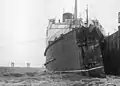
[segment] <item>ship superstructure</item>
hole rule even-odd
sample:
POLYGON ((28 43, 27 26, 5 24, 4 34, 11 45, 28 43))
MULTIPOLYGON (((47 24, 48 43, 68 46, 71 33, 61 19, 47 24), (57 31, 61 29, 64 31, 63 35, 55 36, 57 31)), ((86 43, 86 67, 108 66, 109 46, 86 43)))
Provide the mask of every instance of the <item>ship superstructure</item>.
POLYGON ((85 23, 84 21, 83 23, 82 18, 77 18, 77 0, 75 0, 75 11, 72 15, 72 13, 64 13, 63 16, 63 20, 61 23, 60 19, 57 23, 55 20, 56 19, 49 19, 49 24, 47 28, 46 35, 46 44, 47 46, 44 54, 46 57, 46 61, 45 65, 48 70, 55 71, 60 71, 75 70, 88 69, 96 67, 103 65, 102 62, 102 55, 100 45, 100 41, 102 41, 104 39, 103 28, 101 24, 100 24, 98 20, 88 20, 88 17, 85 23))

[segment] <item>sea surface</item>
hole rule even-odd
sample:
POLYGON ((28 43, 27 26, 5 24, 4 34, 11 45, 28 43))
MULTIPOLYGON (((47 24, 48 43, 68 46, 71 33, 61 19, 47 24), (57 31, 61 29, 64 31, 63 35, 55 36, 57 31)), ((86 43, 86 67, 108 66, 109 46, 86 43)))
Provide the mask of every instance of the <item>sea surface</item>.
POLYGON ((120 77, 118 76, 113 76, 107 75, 106 78, 99 78, 95 77, 83 76, 81 74, 69 73, 57 73, 57 74, 46 71, 45 73, 45 69, 37 68, 9 68, 3 67, 4 68, 0 68, 0 86, 120 86, 120 77), (29 69, 29 71, 27 71, 28 69, 29 69), (31 70, 30 72, 30 69, 32 69, 31 70))

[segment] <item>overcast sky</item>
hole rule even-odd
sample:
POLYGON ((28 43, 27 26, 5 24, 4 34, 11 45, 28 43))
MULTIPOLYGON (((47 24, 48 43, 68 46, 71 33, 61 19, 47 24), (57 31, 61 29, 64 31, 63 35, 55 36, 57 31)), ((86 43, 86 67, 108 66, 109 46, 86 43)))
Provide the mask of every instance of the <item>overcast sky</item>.
MULTIPOLYGON (((73 12, 74 8, 74 0, 0 0, 0 66, 10 66, 11 61, 12 62, 15 62, 15 66, 26 66, 27 61, 28 62, 32 64, 30 65, 36 67, 41 67, 43 63, 44 65, 45 59, 44 55, 45 45, 45 33, 48 22, 48 19, 53 18, 62 19, 63 8, 64 8, 65 12, 73 12)), ((82 17, 84 17, 85 13, 86 4, 88 4, 89 10, 89 17, 94 17, 98 19, 103 26, 107 34, 109 32, 113 33, 115 28, 116 30, 117 28, 117 19, 118 13, 120 10, 120 4, 119 6, 120 1, 118 0, 78 0, 78 17, 80 12, 81 12, 82 17)))

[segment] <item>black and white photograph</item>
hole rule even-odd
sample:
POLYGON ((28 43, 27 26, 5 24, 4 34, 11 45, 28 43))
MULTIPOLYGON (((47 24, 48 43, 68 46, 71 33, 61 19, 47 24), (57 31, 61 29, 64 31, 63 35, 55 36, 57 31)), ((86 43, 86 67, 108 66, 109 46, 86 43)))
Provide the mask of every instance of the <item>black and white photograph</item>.
POLYGON ((120 86, 120 27, 120 0, 0 0, 0 86, 120 86))

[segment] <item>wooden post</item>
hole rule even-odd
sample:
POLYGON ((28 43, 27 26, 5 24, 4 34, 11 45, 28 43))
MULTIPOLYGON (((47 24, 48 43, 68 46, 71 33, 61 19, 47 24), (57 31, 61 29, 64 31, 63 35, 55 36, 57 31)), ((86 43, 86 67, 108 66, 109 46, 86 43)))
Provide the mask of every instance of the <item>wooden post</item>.
POLYGON ((27 63, 27 67, 30 67, 30 63, 27 63))
POLYGON ((11 67, 14 67, 14 62, 11 62, 11 67))

